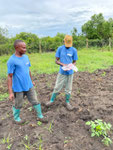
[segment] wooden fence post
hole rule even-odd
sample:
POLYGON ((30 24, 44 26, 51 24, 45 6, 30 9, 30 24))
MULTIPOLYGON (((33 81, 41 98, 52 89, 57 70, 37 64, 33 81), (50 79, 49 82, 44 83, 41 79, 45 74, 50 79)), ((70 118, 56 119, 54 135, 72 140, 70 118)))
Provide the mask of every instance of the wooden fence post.
POLYGON ((109 36, 109 49, 111 52, 111 38, 109 36))
POLYGON ((88 38, 86 38, 86 47, 88 50, 88 38))
POLYGON ((39 53, 42 53, 41 44, 41 40, 39 40, 39 53))

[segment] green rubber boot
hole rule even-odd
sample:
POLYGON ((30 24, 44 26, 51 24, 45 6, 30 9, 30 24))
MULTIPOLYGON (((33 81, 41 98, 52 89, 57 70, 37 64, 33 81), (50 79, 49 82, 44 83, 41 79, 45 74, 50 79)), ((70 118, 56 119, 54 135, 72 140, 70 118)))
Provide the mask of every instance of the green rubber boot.
POLYGON ((16 109, 14 106, 12 107, 13 111, 14 121, 18 123, 21 123, 20 114, 20 109, 16 109))
POLYGON ((70 104, 70 99, 71 95, 70 94, 66 94, 65 96, 66 106, 67 110, 71 111, 75 108, 70 104))
POLYGON ((43 115, 41 109, 41 104, 38 104, 33 106, 37 113, 37 121, 40 121, 44 123, 47 123, 48 121, 43 115))
POLYGON ((48 107, 52 105, 55 100, 55 99, 58 94, 59 93, 52 93, 52 95, 50 101, 46 103, 47 108, 48 107))

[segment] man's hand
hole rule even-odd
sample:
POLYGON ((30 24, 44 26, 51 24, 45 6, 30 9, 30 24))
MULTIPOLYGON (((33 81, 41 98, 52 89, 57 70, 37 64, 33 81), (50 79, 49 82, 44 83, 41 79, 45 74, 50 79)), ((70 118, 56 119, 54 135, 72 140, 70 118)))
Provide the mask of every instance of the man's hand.
POLYGON ((32 82, 34 86, 35 86, 35 82, 32 82))
POLYGON ((67 66, 69 64, 64 64, 61 66, 67 66))
POLYGON ((14 100, 14 94, 12 92, 9 96, 9 100, 12 101, 14 100))

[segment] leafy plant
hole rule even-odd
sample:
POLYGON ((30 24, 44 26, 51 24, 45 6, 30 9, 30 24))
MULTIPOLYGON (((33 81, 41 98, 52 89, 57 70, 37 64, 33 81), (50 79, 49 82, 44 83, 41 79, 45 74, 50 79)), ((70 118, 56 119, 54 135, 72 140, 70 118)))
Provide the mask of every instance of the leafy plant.
POLYGON ((12 145, 13 144, 9 144, 6 148, 10 150, 12 145))
POLYGON ((31 110, 34 108, 30 107, 28 109, 29 111, 33 111, 31 110))
POLYGON ((9 137, 5 137, 5 135, 1 142, 2 144, 6 144, 6 148, 10 150, 12 146, 12 144, 10 143, 12 139, 11 140, 10 135, 7 136, 9 137))
POLYGON ((103 78, 106 74, 106 72, 103 72, 101 75, 103 78))
POLYGON ((2 101, 6 99, 7 97, 8 99, 8 94, 6 93, 2 94, 4 93, 0 94, 0 101, 2 101))
POLYGON ((112 142, 113 141, 109 138, 108 133, 109 132, 110 132, 112 125, 110 123, 106 124, 108 123, 101 121, 103 120, 98 119, 97 120, 91 121, 86 122, 86 125, 89 125, 91 129, 91 137, 97 136, 98 137, 103 137, 102 142, 107 146, 109 146, 112 142))
POLYGON ((41 126, 42 124, 41 120, 40 122, 39 120, 37 123, 38 126, 41 126))

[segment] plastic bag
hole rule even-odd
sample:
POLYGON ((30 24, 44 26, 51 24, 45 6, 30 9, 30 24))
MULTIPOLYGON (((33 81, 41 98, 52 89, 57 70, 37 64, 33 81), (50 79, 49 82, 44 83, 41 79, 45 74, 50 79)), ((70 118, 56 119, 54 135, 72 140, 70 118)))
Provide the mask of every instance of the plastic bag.
POLYGON ((71 64, 66 65, 68 66, 64 66, 61 68, 65 71, 74 70, 76 73, 78 70, 78 68, 71 63, 71 64))

